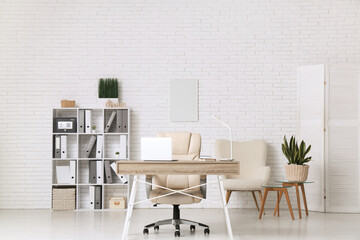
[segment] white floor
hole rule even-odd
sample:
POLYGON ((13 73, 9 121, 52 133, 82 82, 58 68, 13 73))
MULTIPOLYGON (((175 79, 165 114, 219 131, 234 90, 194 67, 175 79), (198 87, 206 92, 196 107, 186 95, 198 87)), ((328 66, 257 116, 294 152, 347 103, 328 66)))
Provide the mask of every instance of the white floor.
MULTIPOLYGON (((84 239, 88 240, 97 239, 120 239, 125 216, 125 212, 93 212, 89 211, 77 212, 52 212, 48 210, 0 210, 0 239, 6 240, 17 239, 34 239, 38 240, 61 239, 84 239)), ((235 239, 317 239, 337 239, 360 239, 360 214, 327 214, 311 212, 309 216, 299 220, 295 210, 296 221, 291 221, 289 213, 285 209, 281 211, 281 217, 273 217, 270 208, 262 220, 257 219, 258 213, 255 209, 230 209, 230 214, 235 239)), ((202 222, 210 225, 211 232, 208 237, 204 236, 202 229, 197 229, 196 233, 190 233, 188 226, 183 226, 181 230, 181 239, 227 239, 227 235, 222 210, 218 209, 181 209, 181 217, 202 222)), ((135 209, 128 239, 134 240, 143 239, 179 239, 174 237, 172 226, 163 227, 156 233, 151 229, 149 235, 142 235, 143 226, 148 223, 171 217, 172 209, 135 209)))

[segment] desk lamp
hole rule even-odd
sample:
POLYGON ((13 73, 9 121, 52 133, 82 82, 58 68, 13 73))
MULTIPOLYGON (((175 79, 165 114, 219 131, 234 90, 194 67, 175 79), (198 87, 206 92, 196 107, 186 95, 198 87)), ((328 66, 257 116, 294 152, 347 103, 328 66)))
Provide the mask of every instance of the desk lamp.
POLYGON ((225 161, 233 161, 232 148, 233 143, 232 142, 232 133, 231 129, 227 124, 220 120, 212 114, 212 118, 219 122, 219 123, 223 125, 227 128, 228 128, 230 136, 230 158, 220 158, 216 160, 225 161))

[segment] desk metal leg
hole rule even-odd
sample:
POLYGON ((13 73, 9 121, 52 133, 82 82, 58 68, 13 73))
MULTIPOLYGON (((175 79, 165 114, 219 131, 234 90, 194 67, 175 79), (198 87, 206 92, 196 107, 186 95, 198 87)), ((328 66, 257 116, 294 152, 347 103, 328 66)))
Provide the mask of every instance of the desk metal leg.
POLYGON ((134 175, 133 179, 132 188, 128 205, 127 213, 125 221, 124 226, 122 237, 121 239, 124 240, 126 240, 130 223, 132 213, 135 199, 136 194, 137 176, 138 175, 134 175))
POLYGON ((230 240, 233 240, 233 236, 230 219, 229 217, 228 208, 225 197, 225 193, 222 180, 223 181, 221 176, 218 176, 218 180, 220 193, 222 201, 224 211, 225 215, 226 224, 228 233, 228 236, 230 240))

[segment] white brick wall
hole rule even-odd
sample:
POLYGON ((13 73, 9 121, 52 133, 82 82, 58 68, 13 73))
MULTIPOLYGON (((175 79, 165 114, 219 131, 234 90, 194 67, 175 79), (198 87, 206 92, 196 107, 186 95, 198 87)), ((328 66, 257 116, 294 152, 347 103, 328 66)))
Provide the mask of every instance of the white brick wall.
MULTIPOLYGON (((209 117, 211 113, 218 115, 233 128, 235 140, 262 138, 268 142, 268 163, 272 168, 272 179, 283 178, 284 158, 281 153, 280 144, 283 134, 295 134, 297 122, 297 66, 305 64, 336 62, 347 62, 360 63, 360 2, 356 0, 302 0, 284 1, 280 0, 204 1, 148 1, 80 0, 66 1, 44 0, 2 0, 0 6, 0 208, 50 208, 51 157, 51 108, 59 106, 61 99, 75 99, 81 107, 99 106, 96 102, 96 84, 99 77, 116 77, 120 80, 122 100, 132 108, 132 157, 139 157, 139 136, 152 136, 160 131, 187 130, 201 133, 203 140, 203 152, 212 154, 214 139, 227 137, 227 131, 209 117), (174 123, 169 121, 169 79, 179 79, 184 78, 199 79, 199 123, 174 123)), ((243 193, 232 196, 231 207, 254 207, 251 196, 243 193)), ((209 197, 218 199, 217 187, 209 189, 209 197)), ((144 188, 139 186, 139 198, 144 198, 144 188)), ((204 203, 203 207, 212 207, 204 203)))

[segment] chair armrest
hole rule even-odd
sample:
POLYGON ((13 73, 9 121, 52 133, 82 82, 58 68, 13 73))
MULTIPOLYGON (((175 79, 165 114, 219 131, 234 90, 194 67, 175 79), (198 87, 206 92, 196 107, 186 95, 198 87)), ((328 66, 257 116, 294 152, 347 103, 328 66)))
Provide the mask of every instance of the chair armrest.
MULTIPOLYGON (((206 197, 207 185, 204 185, 200 187, 200 190, 202 194, 204 199, 206 199, 206 197)), ((207 176, 205 175, 206 176, 201 176, 200 180, 200 184, 206 184, 207 182, 207 176)))
POLYGON ((149 175, 146 175, 146 182, 149 183, 149 184, 145 184, 147 198, 150 198, 150 193, 152 189, 152 185, 148 185, 151 184, 152 184, 152 180, 153 176, 149 175))
POLYGON ((256 172, 256 176, 258 176, 255 178, 263 180, 263 183, 261 184, 265 184, 264 185, 268 183, 269 182, 271 169, 269 166, 261 166, 263 167, 259 167, 256 172))

